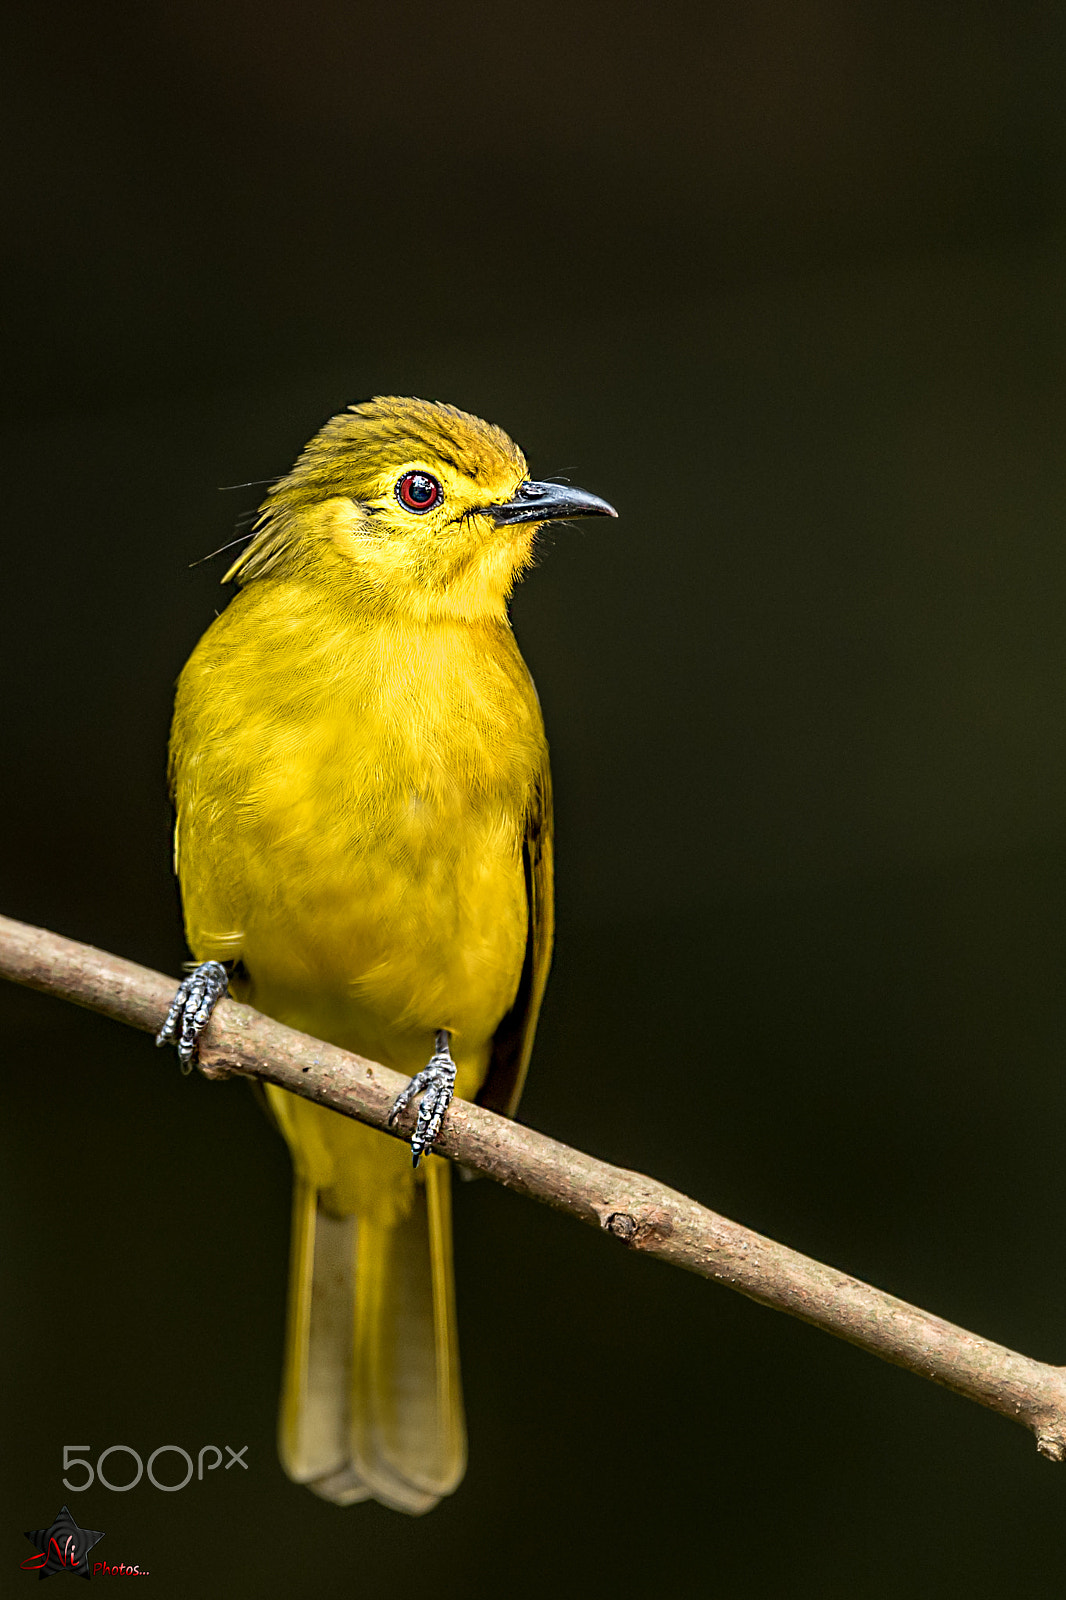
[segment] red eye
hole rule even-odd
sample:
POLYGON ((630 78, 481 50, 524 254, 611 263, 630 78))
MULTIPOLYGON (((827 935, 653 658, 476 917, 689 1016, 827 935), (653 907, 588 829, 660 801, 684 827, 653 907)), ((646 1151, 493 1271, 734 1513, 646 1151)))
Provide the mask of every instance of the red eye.
POLYGON ((439 504, 443 497, 442 487, 436 478, 424 472, 410 472, 400 479, 396 486, 396 495, 402 505, 407 509, 414 512, 425 512, 439 504))

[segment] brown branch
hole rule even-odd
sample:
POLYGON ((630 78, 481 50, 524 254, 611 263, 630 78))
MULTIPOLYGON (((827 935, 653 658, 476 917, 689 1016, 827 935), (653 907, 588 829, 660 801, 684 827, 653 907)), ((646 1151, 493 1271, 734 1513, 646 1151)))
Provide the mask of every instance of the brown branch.
MULTIPOLYGON (((1066 1369, 1039 1362, 984 1339, 746 1229, 644 1176, 609 1165, 470 1103, 454 1100, 437 1144, 441 1152, 515 1190, 596 1226, 633 1249, 718 1281, 755 1300, 799 1318, 1030 1427, 1042 1454, 1054 1461, 1066 1459, 1066 1369)), ((270 1082, 383 1130, 391 1103, 405 1080, 389 1069, 285 1027, 250 1008, 228 1000, 219 1003, 201 1045, 201 1069, 209 1078, 240 1074, 270 1082)), ((61 997, 153 1034, 161 1026, 175 987, 174 980, 88 946, 0 916, 0 976, 61 997)))

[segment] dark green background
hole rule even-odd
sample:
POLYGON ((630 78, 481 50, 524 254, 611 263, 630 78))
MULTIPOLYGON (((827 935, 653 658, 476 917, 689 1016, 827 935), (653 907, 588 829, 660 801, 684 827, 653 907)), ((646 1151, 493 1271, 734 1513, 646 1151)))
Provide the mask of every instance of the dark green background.
MULTIPOLYGON (((59 4, 7 10, 1 149, 7 163, 2 616, 5 662, 1 910, 177 973, 185 954, 169 859, 163 752, 173 679, 223 595, 220 563, 188 564, 223 543, 256 495, 217 487, 278 474, 331 411, 381 390, 445 398, 506 425, 541 475, 564 473, 617 503, 621 520, 552 531, 514 609, 553 739, 559 822, 559 948, 523 1115, 536 1128, 663 1179, 756 1228, 1030 1354, 1066 1361, 1063 937, 1066 932, 1066 459, 1066 67, 1062 8, 772 0, 752 5, 211 3, 59 4)), ((798 1324, 621 1249, 484 1181, 457 1191, 457 1249, 471 1471, 457 1496, 421 1522, 370 1505, 340 1512, 285 1482, 273 1454, 288 1224, 288 1157, 241 1085, 185 1080, 145 1037, 44 998, 4 989, 2 1593, 28 1593, 23 1537, 64 1502, 106 1537, 97 1554, 148 1566, 157 1596, 589 1596, 1058 1597, 1066 1577, 1066 1482, 1019 1428, 798 1324), (178 1494, 63 1490, 61 1446, 249 1444, 250 1472, 222 1471, 178 1494)))

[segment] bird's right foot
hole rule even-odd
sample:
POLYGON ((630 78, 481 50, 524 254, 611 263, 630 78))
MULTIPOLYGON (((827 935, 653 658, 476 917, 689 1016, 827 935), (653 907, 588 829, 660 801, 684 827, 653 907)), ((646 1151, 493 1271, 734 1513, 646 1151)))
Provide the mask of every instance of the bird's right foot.
POLYGON ((456 1076, 456 1067, 450 1052, 448 1030, 437 1030, 434 1053, 426 1067, 413 1077, 397 1097, 388 1115, 388 1124, 391 1128, 413 1097, 422 1096, 411 1142, 413 1166, 417 1168, 422 1154, 431 1149, 440 1131, 444 1117, 453 1096, 456 1076))
POLYGON ((210 1019, 214 1006, 228 987, 228 972, 220 962, 210 961, 199 965, 182 981, 171 1004, 167 1017, 156 1039, 157 1047, 171 1043, 176 1044, 182 1073, 190 1073, 197 1058, 199 1040, 210 1019))

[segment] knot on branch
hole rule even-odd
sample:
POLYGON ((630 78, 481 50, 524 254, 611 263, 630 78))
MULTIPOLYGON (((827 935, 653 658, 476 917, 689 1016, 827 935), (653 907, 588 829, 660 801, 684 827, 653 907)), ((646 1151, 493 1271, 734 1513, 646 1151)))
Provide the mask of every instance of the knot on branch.
POLYGON ((625 1243, 638 1247, 649 1246, 669 1238, 675 1230, 668 1212, 663 1208, 651 1207, 635 1215, 622 1211, 609 1213, 602 1224, 606 1229, 625 1243))

